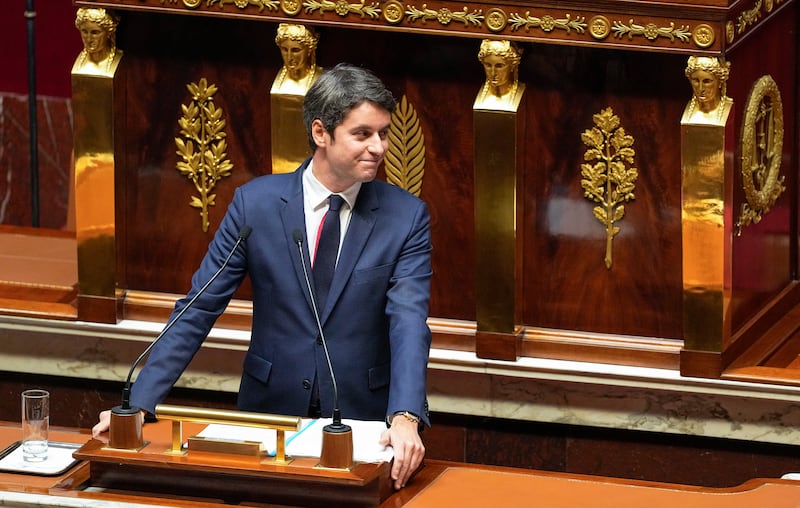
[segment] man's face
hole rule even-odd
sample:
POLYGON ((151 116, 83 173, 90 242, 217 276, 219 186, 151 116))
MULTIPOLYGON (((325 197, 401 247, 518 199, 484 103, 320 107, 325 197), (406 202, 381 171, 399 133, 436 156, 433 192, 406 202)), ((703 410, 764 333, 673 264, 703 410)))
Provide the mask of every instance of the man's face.
POLYGON ((692 72, 689 79, 695 96, 701 110, 708 111, 715 108, 719 99, 718 94, 720 86, 719 81, 713 74, 703 70, 697 70, 692 72))
POLYGON ((314 167, 315 171, 319 168, 322 174, 315 174, 331 191, 340 192, 358 182, 368 182, 374 179, 388 146, 388 133, 391 117, 388 111, 366 100, 347 114, 341 124, 334 129, 333 136, 322 128, 322 122, 315 119, 312 128, 318 148, 324 150, 324 164, 318 166, 316 157, 314 167))

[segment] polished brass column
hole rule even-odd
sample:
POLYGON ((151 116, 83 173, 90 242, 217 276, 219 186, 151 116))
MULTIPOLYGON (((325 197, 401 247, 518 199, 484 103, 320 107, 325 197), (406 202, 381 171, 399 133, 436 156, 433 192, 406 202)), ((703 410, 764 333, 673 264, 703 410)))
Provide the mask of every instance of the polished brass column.
POLYGON ((722 352, 731 338, 731 318, 730 314, 732 267, 732 242, 734 227, 732 212, 732 159, 734 136, 731 115, 732 101, 724 96, 717 108, 704 114, 698 111, 698 105, 694 99, 687 105, 681 123, 682 190, 683 304, 684 349, 697 351, 722 352))
POLYGON ((294 171, 310 153, 308 138, 302 116, 303 95, 273 94, 271 96, 271 121, 272 173, 286 173, 294 171))
POLYGON ((74 118, 73 141, 74 149, 75 223, 78 253, 78 320, 114 323, 118 320, 118 300, 116 266, 114 120, 114 82, 123 52, 115 48, 114 39, 117 17, 103 9, 78 9, 76 24, 84 43, 84 49, 75 61, 72 71, 72 103, 74 118))
POLYGON ((519 123, 517 111, 526 86, 517 79, 516 72, 522 50, 507 41, 487 41, 483 42, 479 56, 486 73, 486 82, 477 97, 473 108, 474 132, 476 259, 476 353, 479 357, 515 361, 520 354, 521 329, 518 325, 517 286, 517 142, 519 123))

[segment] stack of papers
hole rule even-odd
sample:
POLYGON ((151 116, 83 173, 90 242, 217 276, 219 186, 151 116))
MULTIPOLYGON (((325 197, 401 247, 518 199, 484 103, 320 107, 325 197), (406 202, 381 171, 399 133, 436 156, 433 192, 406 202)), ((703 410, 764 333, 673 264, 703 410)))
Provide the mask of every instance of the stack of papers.
MULTIPOLYGON (((353 461, 366 463, 389 462, 393 457, 393 448, 379 444, 380 435, 387 429, 384 421, 368 421, 343 419, 342 423, 351 426, 353 438, 353 461)), ((261 442, 261 448, 268 456, 275 456, 277 430, 234 425, 210 424, 196 436, 210 440, 238 442, 261 442)), ((285 432, 286 455, 290 457, 321 457, 323 427, 333 422, 331 418, 325 419, 302 419, 300 430, 285 432)))

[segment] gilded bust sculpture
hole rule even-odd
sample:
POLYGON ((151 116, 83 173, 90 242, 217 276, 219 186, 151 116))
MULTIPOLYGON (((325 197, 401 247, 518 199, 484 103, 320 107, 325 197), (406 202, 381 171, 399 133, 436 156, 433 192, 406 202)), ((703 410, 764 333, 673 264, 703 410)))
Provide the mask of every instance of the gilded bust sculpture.
POLYGON ((522 54, 522 49, 512 42, 507 40, 483 40, 479 49, 478 58, 484 68, 486 80, 474 104, 474 109, 481 109, 515 111, 526 86, 518 81, 518 69, 522 54))
POLYGON ((78 8, 76 16, 75 25, 79 32, 84 46, 73 67, 72 73, 106 76, 112 76, 123 53, 116 48, 116 29, 119 21, 116 16, 102 8, 78 8))
POLYGON ((283 94, 302 95, 307 91, 321 73, 323 69, 316 65, 316 49, 319 36, 314 30, 303 25, 282 23, 278 27, 275 41, 280 50, 284 65, 279 72, 273 84, 271 93, 283 94))
POLYGON ((730 63, 719 57, 691 56, 688 60, 685 74, 691 84, 693 96, 684 113, 683 122, 687 123, 714 124, 720 124, 727 109, 728 111, 733 100, 726 96, 726 86, 730 71, 730 63))

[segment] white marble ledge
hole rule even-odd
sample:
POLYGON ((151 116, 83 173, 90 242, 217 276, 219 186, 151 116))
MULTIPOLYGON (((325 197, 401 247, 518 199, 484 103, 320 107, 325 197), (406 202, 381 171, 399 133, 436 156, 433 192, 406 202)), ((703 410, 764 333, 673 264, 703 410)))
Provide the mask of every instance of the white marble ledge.
POLYGON ((6 492, 0 492, 0 506, 8 507, 25 508, 49 507, 76 508, 153 508, 154 505, 137 503, 80 498, 28 493, 6 492))
MULTIPOLYGON (((431 411, 524 421, 690 435, 797 445, 800 441, 800 389, 790 386, 683 377, 673 370, 532 358, 522 358, 515 362, 480 359, 473 353, 436 349, 429 354, 428 391, 431 411)), ((125 321, 111 325, 0 316, 0 370, 114 381, 124 381, 132 363, 160 331, 163 324, 147 322, 125 321)), ((235 393, 238 389, 242 361, 249 339, 249 332, 214 329, 177 384, 182 387, 235 393)))

